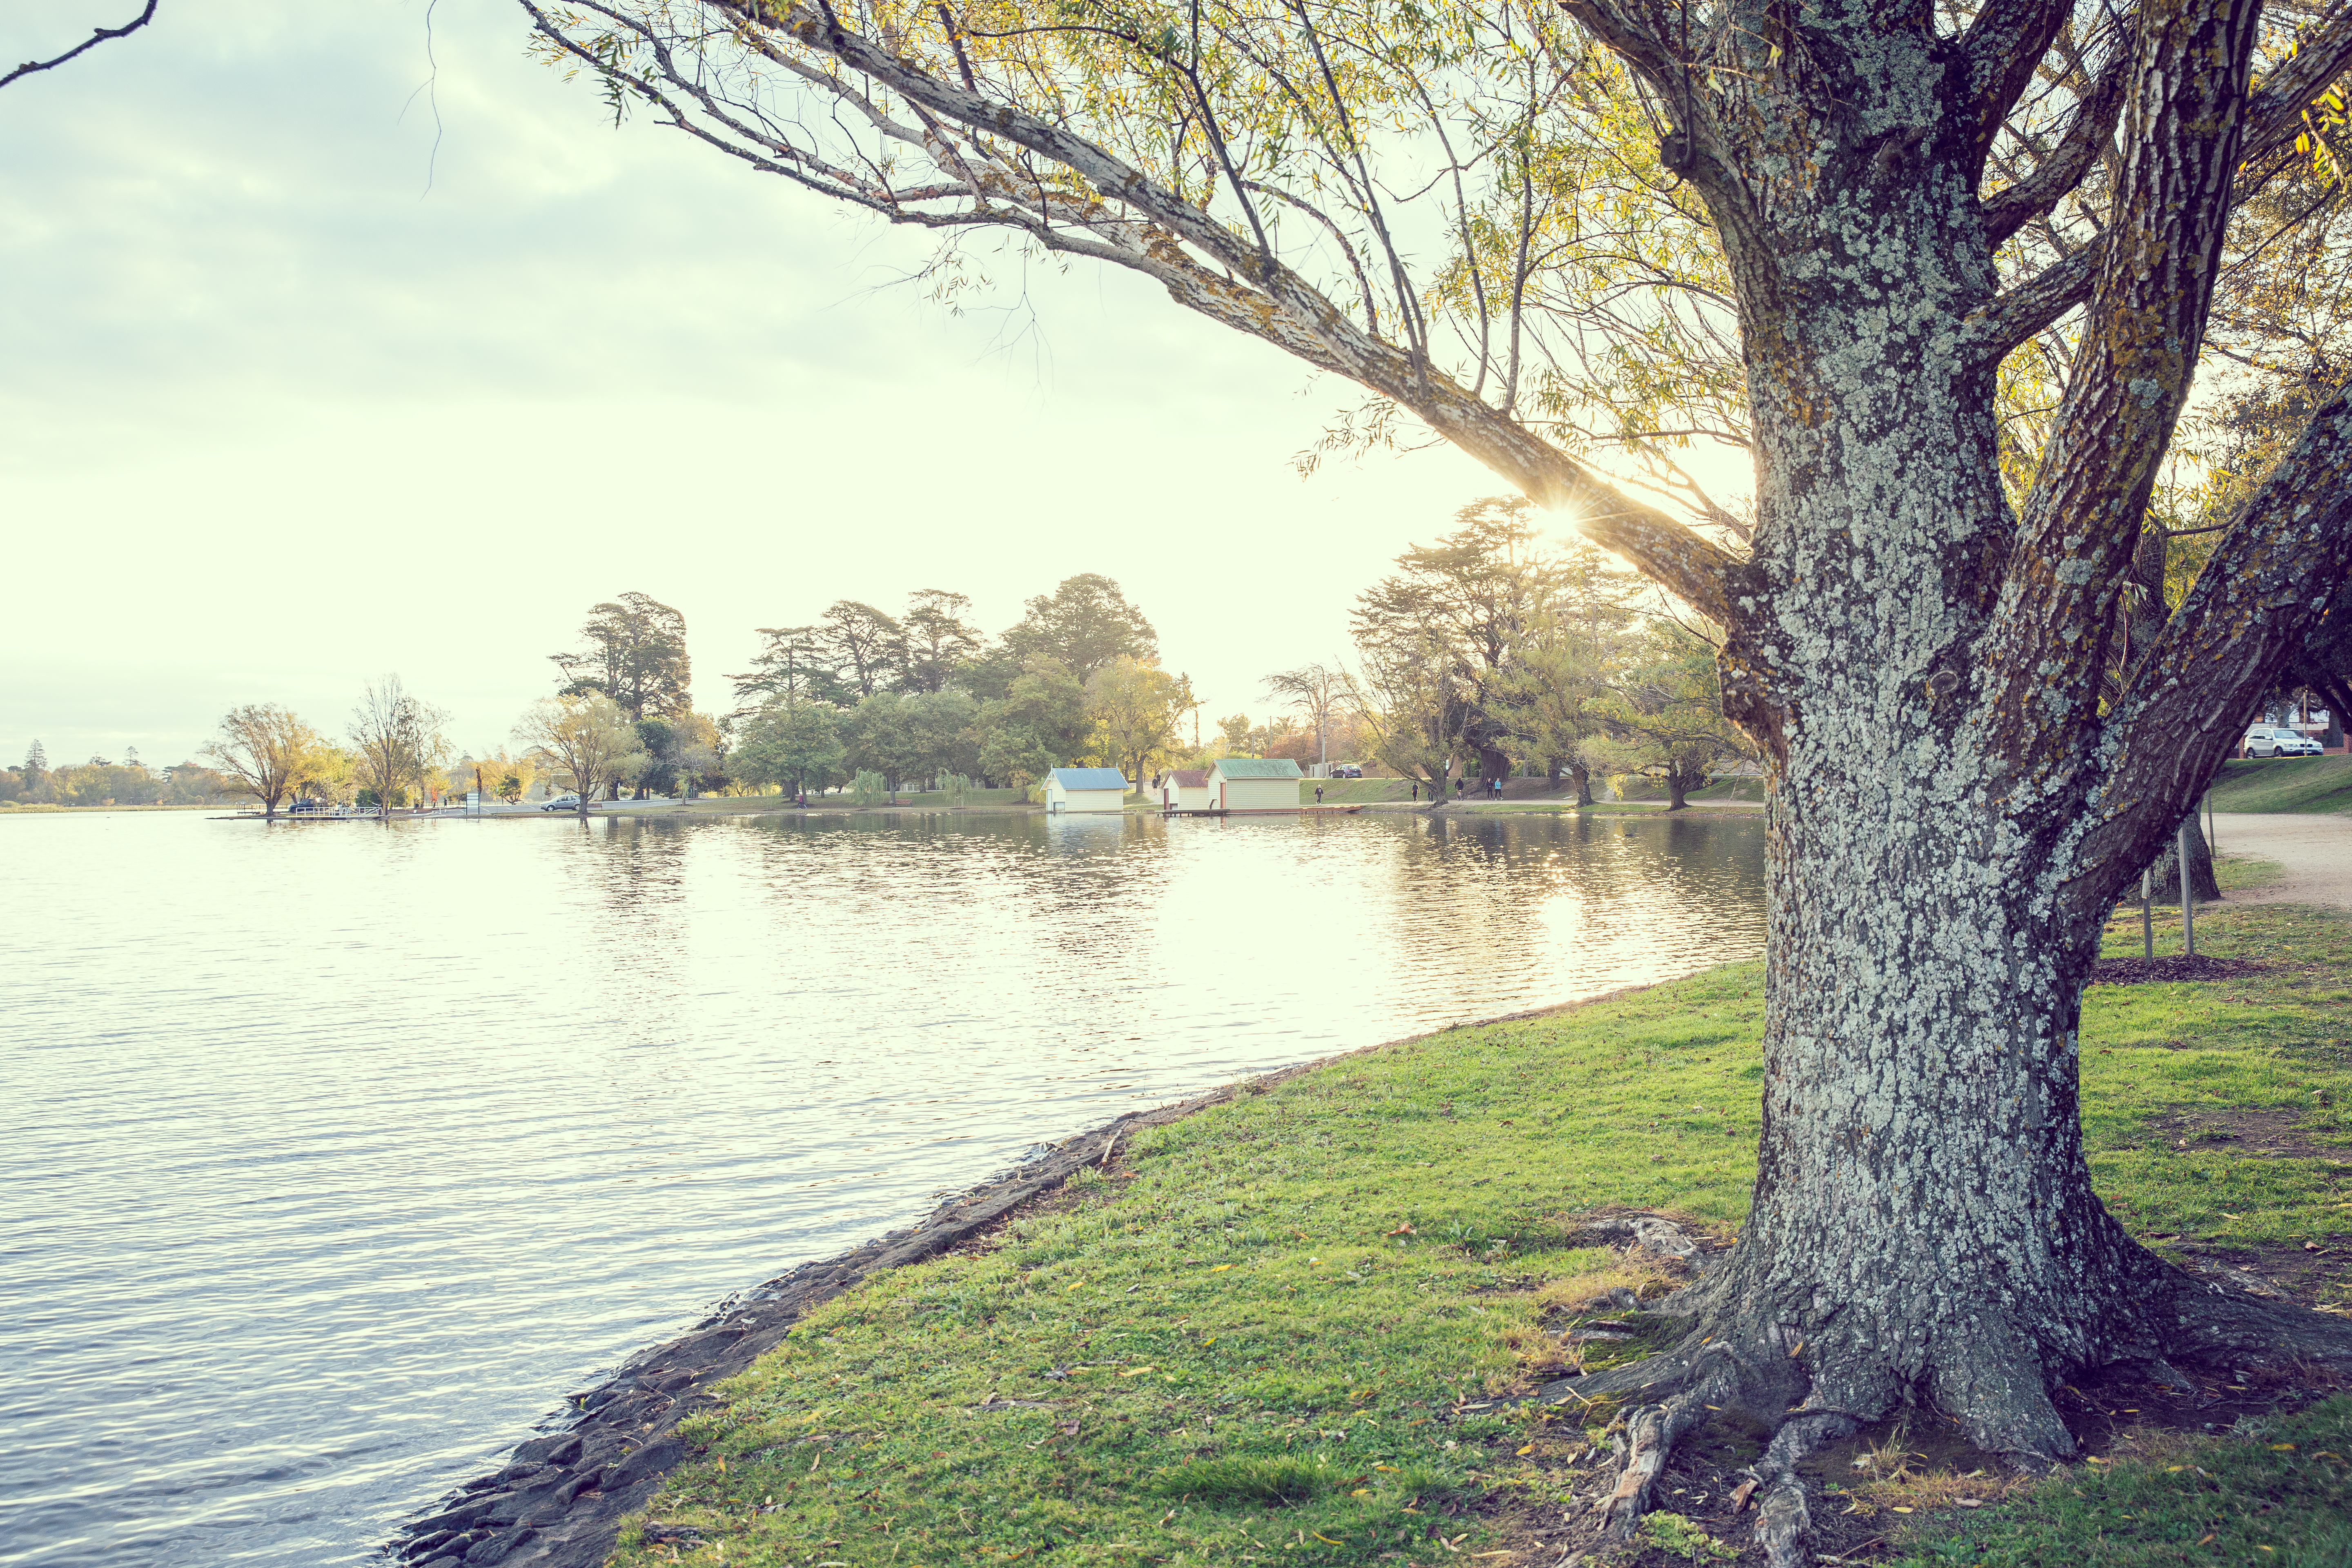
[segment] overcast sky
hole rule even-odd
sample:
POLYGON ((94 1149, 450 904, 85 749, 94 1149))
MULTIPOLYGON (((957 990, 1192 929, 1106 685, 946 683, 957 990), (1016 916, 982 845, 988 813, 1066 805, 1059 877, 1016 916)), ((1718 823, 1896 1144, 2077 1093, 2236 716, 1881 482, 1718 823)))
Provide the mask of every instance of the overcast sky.
MULTIPOLYGON (((1003 258, 992 307, 955 316, 897 279, 923 258, 926 241, 841 212, 639 119, 614 131, 592 91, 526 60, 520 13, 506 0, 438 0, 428 41, 425 0, 166 0, 152 28, 0 93, 0 513, 9 523, 0 759, 41 738, 55 763, 136 747, 152 763, 190 754, 231 704, 276 700, 339 731, 363 681, 388 669, 453 713, 452 740, 474 752, 499 746, 594 601, 635 589, 679 607, 689 625, 698 707, 722 713, 760 626, 806 622, 841 596, 895 609, 917 588, 964 591, 992 633, 1067 574, 1107 573, 1152 617, 1168 667, 1190 672, 1215 714, 1263 710, 1264 673, 1342 651, 1349 603, 1406 545, 1441 531, 1455 507, 1504 487, 1450 448, 1342 464, 1302 482, 1291 464, 1354 390, 1180 311, 1154 289, 1084 264, 1063 273, 1003 258)), ((0 59, 45 55, 137 5, 53 0, 0 7, 0 59)))

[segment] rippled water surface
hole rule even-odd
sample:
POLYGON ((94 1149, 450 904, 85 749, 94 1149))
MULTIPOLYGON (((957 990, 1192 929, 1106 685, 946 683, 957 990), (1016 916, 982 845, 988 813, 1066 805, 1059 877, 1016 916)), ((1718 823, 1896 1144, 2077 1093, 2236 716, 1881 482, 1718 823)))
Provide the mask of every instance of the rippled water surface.
POLYGON ((1452 1022, 1580 996, 1761 951, 1761 824, 1738 817, 1234 820, 1009 816, 673 822, 572 818, 294 826, 158 814, 44 816, 0 823, 10 941, 0 975, 0 1253, 7 1307, 0 1315, 0 1564, 320 1564, 358 1562, 399 1518, 474 1472, 626 1352, 683 1327, 719 1297, 908 1219, 1044 1142, 1247 1073, 1452 1022))

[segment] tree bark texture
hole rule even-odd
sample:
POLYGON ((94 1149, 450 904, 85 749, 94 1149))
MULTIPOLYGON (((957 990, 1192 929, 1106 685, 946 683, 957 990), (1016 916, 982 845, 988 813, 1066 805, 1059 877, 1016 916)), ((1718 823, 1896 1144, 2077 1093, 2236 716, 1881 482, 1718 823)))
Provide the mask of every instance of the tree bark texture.
MULTIPOLYGON (((2199 902, 2215 901, 2222 898, 2215 875, 2211 850, 2204 837, 2199 819, 2193 816, 2188 822, 2190 849, 2190 886, 2199 902)), ((2160 901, 2177 903, 2179 898, 2177 846, 2169 839, 2163 852, 2155 858, 2151 869, 2151 898, 2160 901)))
MULTIPOLYGON (((1622 1521, 1639 1513, 1645 1440, 1660 1452, 1708 1405, 1741 1405, 1802 1444, 1919 1399, 1960 1419, 1976 1443, 2034 1465, 2074 1450, 2047 1391, 2084 1368, 2193 1352, 2208 1330, 2182 1318, 2183 1279, 2129 1237, 2094 1195, 2077 1115, 2079 998, 2108 912, 2224 753, 2240 697, 2228 678, 2131 685, 2103 714, 2101 683, 2150 484, 2193 365, 2239 135, 2254 6, 2246 0, 2194 0, 2147 11, 2122 116, 2133 133, 2109 246, 2133 260, 2101 276, 2063 417, 2022 516, 2007 502, 1998 472, 1993 380, 2000 357, 1979 334, 2001 315, 1980 178, 1979 72, 1960 43, 1833 7, 1756 15, 1756 39, 1809 60, 1818 82, 1758 72, 1667 133, 1666 155, 1709 200, 1738 286, 1759 482, 1753 561, 1727 576, 1727 710, 1766 751, 1770 910, 1762 1139, 1752 1215, 1727 1262, 1683 1308, 1696 1314, 1685 1349, 1640 1374, 1671 1394, 1635 1439, 1622 1521)), ((2135 663, 2141 675, 2214 644, 2262 639, 2263 616, 2292 618, 2308 593, 2242 602, 2238 638, 2171 630, 2135 663)), ((1570 9, 1646 68, 1669 105, 1690 85, 1624 16, 1601 5, 1570 9)), ((2332 528, 2313 536, 2340 578, 2343 540, 2332 528)))

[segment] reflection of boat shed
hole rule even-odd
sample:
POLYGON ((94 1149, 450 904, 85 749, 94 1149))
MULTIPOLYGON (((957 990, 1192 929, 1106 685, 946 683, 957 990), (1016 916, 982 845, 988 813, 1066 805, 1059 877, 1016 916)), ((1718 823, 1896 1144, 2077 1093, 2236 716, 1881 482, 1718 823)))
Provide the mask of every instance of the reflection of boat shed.
POLYGON ((1230 757, 1218 760, 1209 770, 1206 784, 1210 809, 1231 812, 1300 810, 1300 781, 1304 775, 1297 762, 1287 758, 1271 759, 1230 757))
POLYGON ((1163 810, 1186 812, 1210 809, 1209 771, 1202 769, 1180 769, 1170 771, 1162 776, 1160 787, 1160 799, 1163 810))
POLYGON ((1120 771, 1108 768, 1055 768, 1047 775, 1045 804, 1049 813, 1119 812, 1123 810, 1128 781, 1120 771))

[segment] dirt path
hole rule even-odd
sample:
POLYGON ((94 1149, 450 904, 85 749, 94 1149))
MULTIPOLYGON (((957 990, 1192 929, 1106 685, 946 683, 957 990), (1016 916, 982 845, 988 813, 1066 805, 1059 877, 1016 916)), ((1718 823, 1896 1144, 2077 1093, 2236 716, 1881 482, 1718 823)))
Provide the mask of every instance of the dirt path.
POLYGON ((2284 878, 2272 885, 2230 893, 2228 901, 2252 903, 2284 901, 2352 908, 2352 816, 2283 814, 2217 814, 2214 819, 2215 850, 2223 856, 2274 860, 2285 868, 2284 878))

